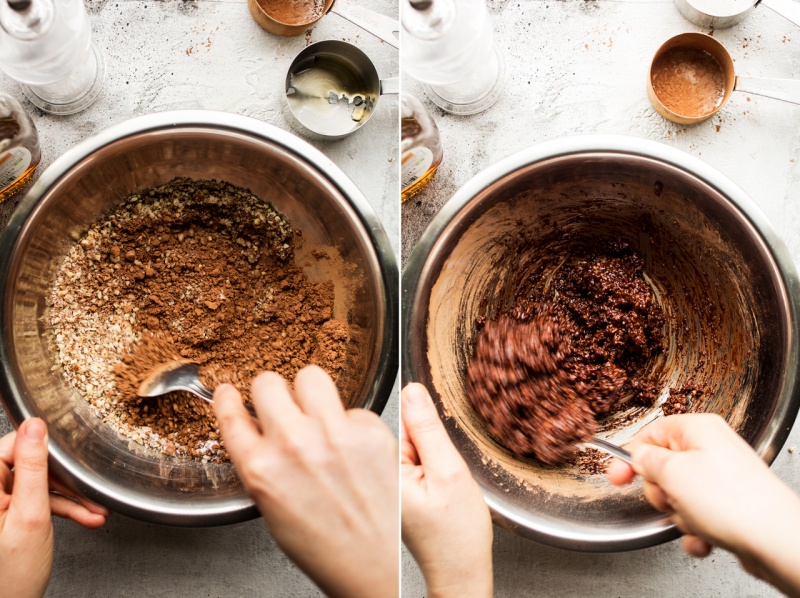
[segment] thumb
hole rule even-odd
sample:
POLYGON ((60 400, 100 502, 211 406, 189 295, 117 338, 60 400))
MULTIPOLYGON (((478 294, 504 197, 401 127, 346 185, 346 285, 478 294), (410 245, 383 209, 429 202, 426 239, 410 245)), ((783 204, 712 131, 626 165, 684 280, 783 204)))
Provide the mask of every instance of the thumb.
POLYGON ((465 465, 462 458, 453 445, 448 435, 426 388, 420 384, 415 383, 409 385, 403 390, 402 417, 405 429, 411 442, 415 449, 426 475, 436 476, 440 472, 452 470, 454 465, 458 466, 465 465))
POLYGON ((46 426, 41 419, 33 418, 23 422, 16 436, 14 451, 14 480, 10 510, 27 521, 49 520, 50 514, 48 471, 48 450, 46 426))

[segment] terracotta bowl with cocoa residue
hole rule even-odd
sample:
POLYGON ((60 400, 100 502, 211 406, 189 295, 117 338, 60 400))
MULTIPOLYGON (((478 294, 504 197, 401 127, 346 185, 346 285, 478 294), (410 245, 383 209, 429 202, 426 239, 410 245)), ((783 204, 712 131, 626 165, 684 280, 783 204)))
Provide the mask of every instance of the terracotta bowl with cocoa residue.
POLYGON ((598 552, 637 549, 671 540, 680 534, 664 515, 651 508, 643 496, 641 480, 623 489, 612 486, 603 475, 585 475, 575 466, 552 467, 512 454, 489 435, 467 398, 465 373, 479 330, 477 317, 501 313, 530 282, 530 273, 556 268, 569 256, 578 256, 599 241, 624 241, 641 253, 645 262, 644 275, 665 315, 664 350, 644 365, 661 392, 654 407, 631 406, 601 421, 600 435, 623 445, 647 423, 664 415, 661 406, 671 389, 690 383, 707 390, 693 409, 721 414, 769 464, 776 458, 795 420, 800 402, 797 374, 800 295, 797 272, 785 246, 756 204, 733 182, 698 159, 670 147, 643 139, 609 136, 589 136, 552 141, 521 151, 480 173, 457 192, 433 220, 410 257, 403 275, 403 379, 428 385, 450 435, 480 485, 497 524, 529 538, 563 548, 598 552))
POLYGON ((396 377, 398 362, 398 275, 395 257, 383 228, 367 200, 351 180, 322 153, 291 134, 252 118, 212 111, 183 111, 152 114, 118 124, 77 145, 53 163, 21 202, 0 237, 0 279, 4 293, 0 310, 0 397, 15 427, 28 417, 41 417, 49 424, 51 471, 70 487, 114 511, 149 522, 182 526, 222 525, 258 517, 256 506, 245 492, 232 464, 183 460, 149 450, 115 432, 65 380, 48 347, 49 332, 44 322, 45 303, 60 258, 90 225, 134 191, 166 183, 177 176, 221 180, 246 189, 273 204, 301 232, 307 247, 325 247, 330 259, 296 263, 311 280, 332 280, 335 286, 334 317, 347 321, 352 332, 347 349, 347 374, 339 385, 350 406, 383 411, 396 377))

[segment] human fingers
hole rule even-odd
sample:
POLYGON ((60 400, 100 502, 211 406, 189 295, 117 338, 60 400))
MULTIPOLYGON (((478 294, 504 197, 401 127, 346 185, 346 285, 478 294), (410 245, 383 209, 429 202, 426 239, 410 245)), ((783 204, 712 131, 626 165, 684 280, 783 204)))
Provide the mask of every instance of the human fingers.
POLYGON ((225 447, 234 462, 241 462, 261 438, 257 425, 243 405, 241 395, 235 387, 229 384, 223 384, 215 389, 213 408, 219 424, 221 436, 225 443, 225 447))
POLYGON ((674 511, 664 491, 657 485, 645 480, 643 489, 645 497, 654 508, 662 512, 671 513, 674 511))
POLYGON ((10 495, 13 487, 13 474, 10 468, 3 463, 0 463, 0 496, 5 494, 10 495))
POLYGON ((50 475, 49 482, 49 487, 52 493, 53 491, 67 498, 77 502, 91 512, 106 517, 112 514, 110 510, 90 500, 71 490, 54 477, 50 475))
POLYGON ((107 516, 93 512, 84 506, 77 502, 59 494, 51 493, 49 498, 51 514, 62 518, 71 520, 89 529, 95 529, 102 526, 105 522, 107 516))
POLYGON ((302 413, 299 406, 294 398, 286 380, 276 372, 265 372, 258 375, 252 383, 252 395, 257 414, 266 435, 281 428, 293 427, 293 424, 300 420, 302 413))
POLYGON ((0 513, 5 513, 7 510, 11 500, 11 494, 13 487, 13 474, 10 468, 3 463, 0 463, 0 513))
POLYGON ((689 535, 693 535, 694 531, 686 522, 681 513, 675 512, 671 514, 670 518, 673 524, 684 534, 689 535))
POLYGON ((441 421, 428 392, 421 384, 414 383, 407 386, 402 393, 402 418, 410 441, 415 449, 426 476, 434 477, 446 475, 455 468, 465 467, 464 461, 453 445, 441 421))
POLYGON ((365 443, 371 440, 376 441, 371 450, 380 450, 383 448, 389 447, 391 454, 394 455, 394 464, 396 464, 396 456, 398 452, 397 443, 397 439, 388 426, 383 422, 378 414, 372 411, 361 408, 355 408, 345 411, 345 417, 348 421, 358 427, 348 427, 344 433, 349 434, 357 434, 365 443))
POLYGON ((401 465, 416 466, 420 465, 419 455, 410 439, 410 437, 404 420, 401 426, 401 443, 400 447, 401 453, 401 465))
POLYGON ((13 468, 13 460, 14 446, 16 438, 16 431, 13 431, 0 438, 0 462, 4 463, 9 469, 13 468))
POLYGON ((310 365, 300 370, 296 375, 294 385, 296 401, 305 414, 318 418, 327 423, 341 422, 344 417, 345 411, 335 384, 329 375, 321 367, 314 365, 310 365))
POLYGON ((636 474, 633 468, 627 463, 619 459, 615 458, 609 463, 606 473, 609 480, 612 484, 619 486, 629 484, 635 478, 636 474))
POLYGON ((685 534, 682 539, 682 544, 684 549, 689 555, 700 558, 705 558, 711 553, 713 546, 704 540, 697 536, 692 534, 685 534))
POLYGON ((633 468, 636 472, 647 480, 664 486, 665 474, 669 461, 674 457, 676 453, 669 449, 654 445, 644 444, 639 446, 628 446, 632 456, 633 468))
POLYGON ((655 445, 675 451, 683 451, 701 447, 709 443, 710 439, 721 434, 725 435, 731 432, 725 420, 715 414, 677 414, 658 419, 645 427, 637 434, 627 448, 631 450, 644 444, 655 445))
POLYGON ((14 479, 10 509, 27 521, 40 521, 44 519, 49 519, 50 510, 49 503, 47 430, 43 420, 36 418, 32 418, 23 422, 16 437, 14 452, 14 479))
POLYGON ((383 422, 378 414, 369 410, 361 408, 353 408, 345 411, 345 417, 350 420, 350 421, 359 425, 374 428, 379 428, 388 431, 388 427, 383 422))
POLYGON ((0 499, 0 513, 7 509, 13 486, 13 475, 12 471, 13 465, 13 452, 16 435, 16 430, 0 438, 0 499))

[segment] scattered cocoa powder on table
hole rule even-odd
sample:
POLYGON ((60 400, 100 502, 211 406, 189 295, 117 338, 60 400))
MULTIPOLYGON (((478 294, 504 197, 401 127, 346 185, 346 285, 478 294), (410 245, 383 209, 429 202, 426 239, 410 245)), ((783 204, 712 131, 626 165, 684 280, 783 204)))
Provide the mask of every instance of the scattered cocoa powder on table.
POLYGON ((594 255, 568 260, 556 272, 548 289, 534 283, 533 295, 519 298, 513 306, 494 320, 486 321, 478 337, 473 357, 467 367, 468 393, 474 408, 483 417, 492 436, 514 453, 534 456, 546 464, 556 465, 575 458, 575 444, 589 440, 598 428, 597 419, 619 407, 620 398, 629 394, 637 404, 652 405, 657 398, 656 387, 643 370, 644 363, 663 350, 663 314, 642 274, 644 265, 641 257, 623 244, 615 244, 594 255))
MULTIPOLYGON (((336 381, 343 373, 350 334, 347 323, 333 319, 334 282, 311 282, 293 260, 296 231, 270 204, 244 190, 222 182, 176 179, 165 185, 134 194, 94 225, 72 249, 59 270, 49 302, 49 320, 53 331, 52 348, 68 380, 95 408, 100 416, 124 435, 160 452, 209 461, 227 458, 210 405, 184 392, 161 398, 139 398, 135 392, 152 367, 168 359, 181 358, 201 363, 201 378, 211 389, 223 382, 234 383, 248 401, 250 383, 259 371, 273 370, 291 380, 300 368, 312 363, 322 366, 336 381)), ((311 252, 318 259, 324 259, 325 252, 311 252)))

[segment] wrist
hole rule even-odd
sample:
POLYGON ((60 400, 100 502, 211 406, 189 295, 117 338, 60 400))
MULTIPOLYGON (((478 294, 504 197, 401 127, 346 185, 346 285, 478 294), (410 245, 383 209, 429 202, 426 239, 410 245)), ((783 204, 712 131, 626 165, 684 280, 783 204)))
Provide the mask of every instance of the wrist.
POLYGON ((493 577, 491 561, 482 567, 475 566, 467 570, 461 571, 461 575, 438 576, 434 575, 425 575, 427 590, 427 598, 491 598, 493 594, 493 577))
POLYGON ((437 586, 427 585, 427 598, 462 598, 466 597, 473 598, 491 598, 493 595, 493 581, 489 579, 479 583, 462 583, 445 586, 437 586))
POLYGON ((795 556, 800 549, 800 499, 790 490, 782 484, 780 488, 775 488, 770 494, 774 501, 757 516, 747 538, 740 541, 738 550, 734 549, 743 565, 750 573, 776 587, 786 594, 793 595, 800 593, 800 571, 796 566, 795 556))

